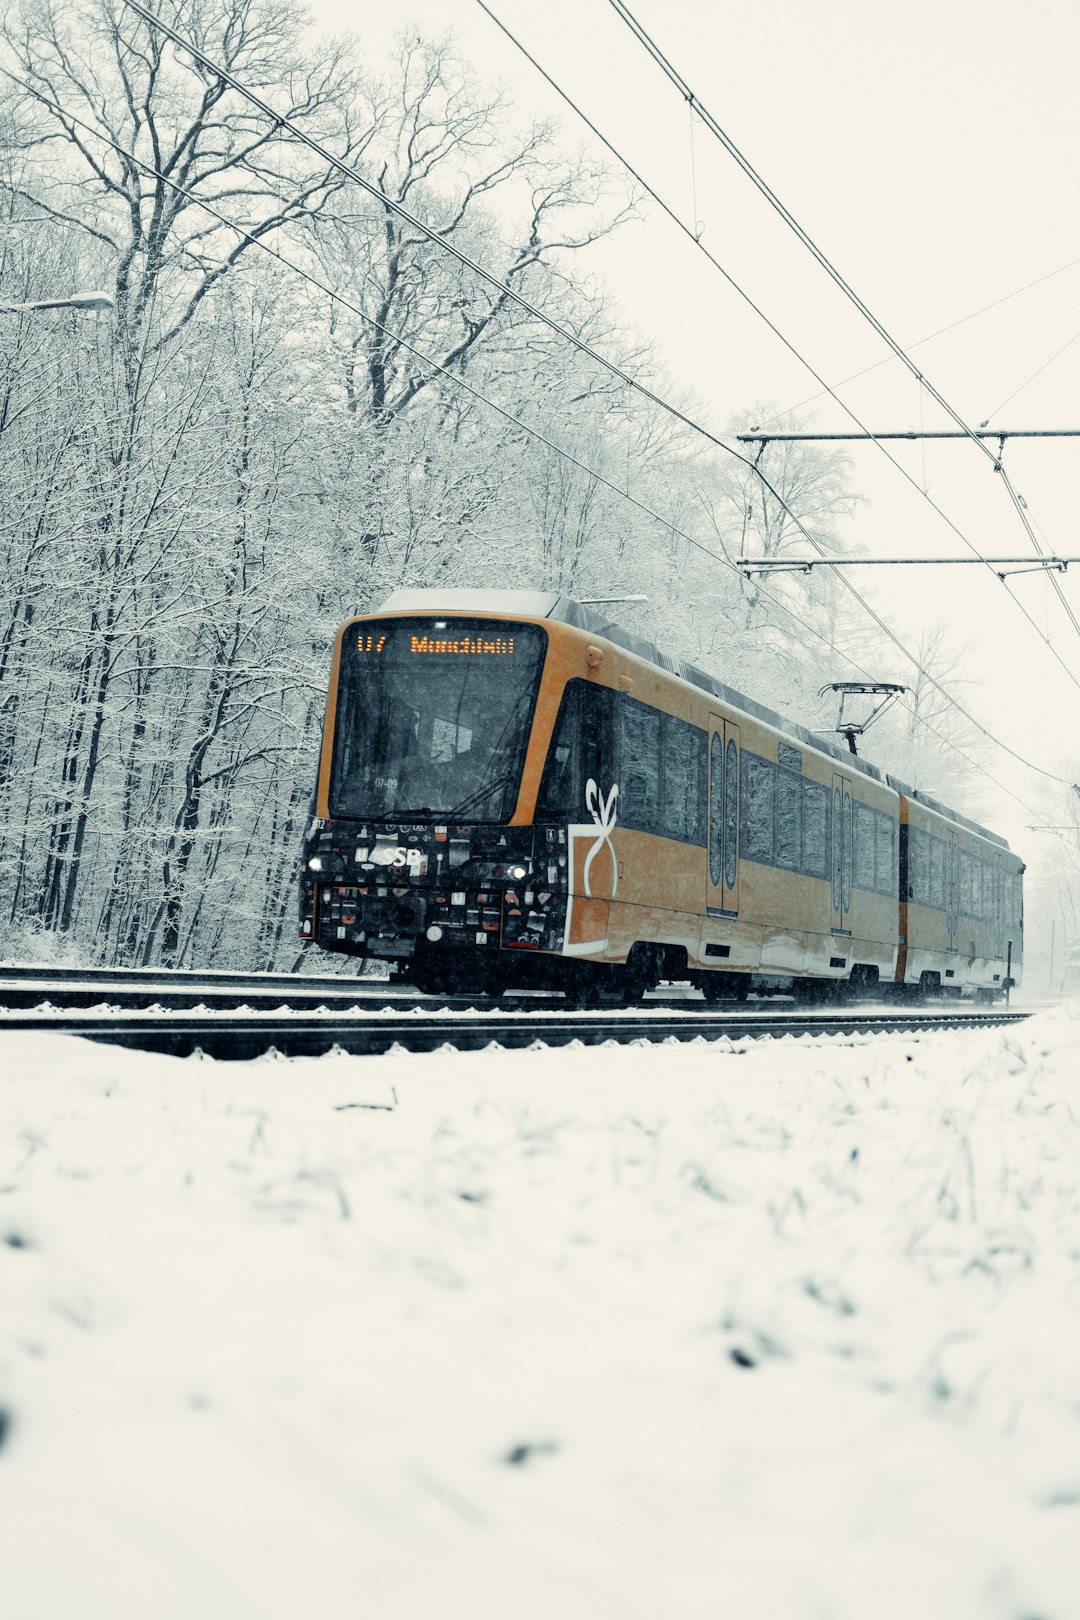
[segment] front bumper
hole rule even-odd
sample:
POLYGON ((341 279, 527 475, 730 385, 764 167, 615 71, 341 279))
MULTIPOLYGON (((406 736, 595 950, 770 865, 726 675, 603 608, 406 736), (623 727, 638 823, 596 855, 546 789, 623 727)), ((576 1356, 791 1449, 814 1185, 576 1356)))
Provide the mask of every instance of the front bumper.
POLYGON ((434 951, 496 949, 561 953, 566 919, 566 829, 555 827, 400 825, 313 821, 304 848, 300 888, 300 938, 326 949, 388 959, 410 958, 420 948, 434 951))

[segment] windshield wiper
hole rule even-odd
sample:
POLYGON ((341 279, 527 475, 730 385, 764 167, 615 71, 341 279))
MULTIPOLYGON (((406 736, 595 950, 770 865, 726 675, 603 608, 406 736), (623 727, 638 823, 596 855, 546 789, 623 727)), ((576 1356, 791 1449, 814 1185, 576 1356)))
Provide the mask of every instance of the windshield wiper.
POLYGON ((445 814, 448 823, 467 813, 494 793, 503 789, 510 784, 514 777, 516 771, 508 770, 488 783, 483 784, 445 814))

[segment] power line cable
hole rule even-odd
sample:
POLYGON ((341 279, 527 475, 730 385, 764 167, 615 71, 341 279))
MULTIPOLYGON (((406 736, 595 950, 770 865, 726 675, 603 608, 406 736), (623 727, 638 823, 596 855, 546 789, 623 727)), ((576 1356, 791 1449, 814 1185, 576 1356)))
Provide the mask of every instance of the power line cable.
MULTIPOLYGON (((450 241, 376 186, 351 165, 347 164, 287 117, 278 113, 225 68, 196 47, 135 0, 124 0, 125 4, 149 25, 169 37, 178 48, 187 52, 275 122, 278 128, 287 128, 300 142, 316 152, 335 169, 352 178, 366 191, 468 267, 598 364, 616 376, 628 386, 746 466, 770 493, 810 544, 822 555, 825 550, 762 472, 756 461, 752 462, 723 440, 626 372, 545 313, 450 241)), ((844 586, 904 656, 941 695, 992 741, 1026 765, 1027 761, 996 739, 925 670, 916 657, 849 581, 844 580, 844 586)), ((1051 650, 1074 684, 1080 684, 1052 645, 1051 650)), ((1042 772, 1056 780, 1064 780, 1051 773, 1042 772)), ((779 599, 771 598, 783 607, 779 599)), ((584 469, 594 476, 591 469, 584 469)), ((661 521, 658 514, 651 514, 661 521)), ((693 544, 698 543, 685 536, 693 544)))
MULTIPOLYGON (((946 334, 1080 264, 1080 258, 1075 258, 1047 273, 957 319, 921 338, 905 345, 906 350, 910 352, 946 334)), ((890 363, 893 357, 887 356, 838 381, 833 387, 840 388, 890 363)), ((815 402, 831 391, 827 385, 820 393, 809 397, 767 419, 766 423, 776 421, 815 402)))
MULTIPOLYGON (((994 470, 1002 475, 1003 484, 1020 521, 1037 554, 1043 555, 1042 548, 1028 515, 1026 504, 1004 472, 1002 461, 940 393, 826 256, 695 94, 690 86, 631 12, 623 0, 608 0, 611 6, 681 95, 688 100, 705 125, 857 310, 938 405, 989 460, 994 470)), ((1056 576, 1051 576, 1051 584, 1072 627, 1080 638, 1080 623, 1056 576)))
POLYGON ((1080 337, 1080 330, 1074 334, 1063 344, 1044 362, 1011 394, 988 414, 987 422, 1020 394, 1080 337))
MULTIPOLYGON (((476 0, 482 10, 600 142, 724 278, 737 294, 840 407, 901 475, 943 520, 979 561, 995 574, 1022 615, 1079 691, 1080 680, 1014 590, 997 572, 988 558, 911 474, 828 383, 701 240, 697 228, 691 228, 601 131, 582 109, 543 67, 484 0, 476 0)), ((845 579, 843 585, 865 606, 861 597, 845 579)), ((1080 636, 1080 624, 1074 620, 1074 627, 1080 636)), ((1043 552, 1029 529, 1037 550, 1043 552)), ((696 105, 691 98, 691 116, 696 105)), ((996 458, 995 463, 1009 482, 996 458)), ((965 435, 971 435, 971 430, 965 427, 965 435)))
MULTIPOLYGON (((823 550, 765 476, 756 460, 752 462, 728 443, 655 392, 562 325, 464 251, 444 234, 433 228, 306 132, 276 110, 224 67, 135 0, 123 0, 128 8, 221 79, 281 128, 286 128, 304 145, 422 233, 499 291, 500 297, 510 299, 624 383, 751 470, 789 515, 811 545, 819 551, 823 550)), ((1044 637, 1033 617, 1021 606, 1021 611, 1079 691, 1080 682, 1048 637, 1044 637)), ((980 556, 973 544, 959 530, 955 532, 980 556)), ((993 459, 993 454, 972 434, 979 446, 993 459)), ((1039 547, 1032 528, 1026 524, 1034 544, 1039 547)), ((1062 591, 1055 577, 1052 581, 1060 597, 1062 591)), ((1080 621, 1073 620, 1079 637, 1080 621)), ((845 588, 857 595, 848 581, 845 588)))
MULTIPOLYGON (((524 419, 507 410, 462 377, 383 324, 270 245, 264 237, 248 231, 191 190, 179 184, 96 127, 59 106, 53 98, 3 67, 2 74, 32 95, 58 116, 66 118, 113 149, 117 154, 191 202, 250 243, 261 248, 329 298, 343 306, 511 424, 538 441, 691 546, 718 563, 741 580, 740 570, 726 558, 588 465, 524 419)), ((1032 762, 991 733, 973 714, 939 683, 869 604, 852 588, 852 592, 888 638, 940 696, 992 744, 1032 772, 1065 787, 1073 787, 1066 779, 1032 762)), ((805 630, 861 675, 871 676, 865 667, 768 589, 760 585, 756 589, 798 627, 805 630)), ((927 730, 1031 814, 1037 814, 1023 799, 929 722, 916 715, 910 704, 902 704, 927 730)), ((775 497, 815 548, 823 549, 779 496, 775 497)))
POLYGON ((689 101, 705 125, 857 310, 945 412, 991 461, 995 459, 991 450, 978 439, 965 421, 939 393, 804 229, 724 130, 622 0, 609 0, 609 3, 684 99, 689 101))

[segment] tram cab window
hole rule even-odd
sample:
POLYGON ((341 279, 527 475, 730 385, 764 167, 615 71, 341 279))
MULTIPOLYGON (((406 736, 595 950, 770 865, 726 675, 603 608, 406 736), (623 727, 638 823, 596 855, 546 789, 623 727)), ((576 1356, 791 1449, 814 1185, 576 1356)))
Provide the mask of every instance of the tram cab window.
POLYGON ((484 619, 401 617, 349 625, 342 640, 330 791, 331 812, 337 816, 378 819, 505 821, 516 803, 546 640, 542 628, 518 622, 484 619))

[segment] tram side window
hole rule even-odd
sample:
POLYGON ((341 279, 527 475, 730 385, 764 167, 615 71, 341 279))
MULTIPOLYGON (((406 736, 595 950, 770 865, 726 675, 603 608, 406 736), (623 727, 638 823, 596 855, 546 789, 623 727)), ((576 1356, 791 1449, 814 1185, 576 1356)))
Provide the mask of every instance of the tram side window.
POLYGON ((780 768, 776 774, 776 839, 775 862, 778 866, 793 870, 799 870, 801 858, 801 835, 802 807, 801 778, 789 770, 780 768))
POLYGON ((930 833, 928 837, 929 847, 929 880, 928 905, 935 909, 944 910, 946 902, 945 895, 945 843, 930 833))
POLYGON ((660 713, 643 704, 623 699, 619 706, 619 821, 647 831, 659 831, 660 791, 660 713))
POLYGON ((853 861, 853 882, 855 887, 865 890, 873 890, 875 882, 875 835, 874 812, 868 805, 855 802, 855 831, 853 861))
POLYGON ((744 748, 742 752, 742 826, 740 847, 743 858, 766 864, 772 864, 774 845, 774 779, 776 767, 770 762, 750 753, 744 748))
POLYGON ((1005 917, 1006 927, 1014 933, 1022 927, 1022 879, 1019 873, 1009 873, 1004 875, 1005 886, 1005 917))
POLYGON ((705 734, 703 730, 675 717, 664 715, 662 719, 663 745, 663 807, 662 830, 665 835, 682 841, 700 845, 705 842, 703 829, 705 734))
POLYGON ((929 849, 928 836, 924 830, 909 827, 908 843, 909 855, 909 886, 912 898, 916 904, 929 905, 929 849))
POLYGON ((742 798, 740 851, 743 858, 816 877, 829 877, 829 791, 825 786, 742 749, 742 798))
POLYGON ((906 852, 906 891, 901 891, 901 899, 917 902, 920 876, 920 865, 919 834, 916 828, 908 824, 901 826, 900 834, 901 846, 906 852))
POLYGON ((961 851, 959 855, 959 883, 960 887, 959 906, 960 912, 966 916, 972 916, 972 867, 971 856, 965 851, 961 851))
POLYGON ((802 782, 802 856, 801 869, 805 874, 820 878, 828 878, 828 789, 822 784, 805 778, 802 782))
POLYGON ((878 893, 895 897, 897 876, 896 859, 896 825, 890 817, 880 812, 876 812, 875 859, 875 887, 878 893))
POLYGON ((538 795, 536 819, 578 821, 584 817, 586 783, 592 777, 603 793, 607 788, 611 770, 607 740, 610 735, 610 693, 583 680, 577 679, 568 682, 564 691, 538 795))

